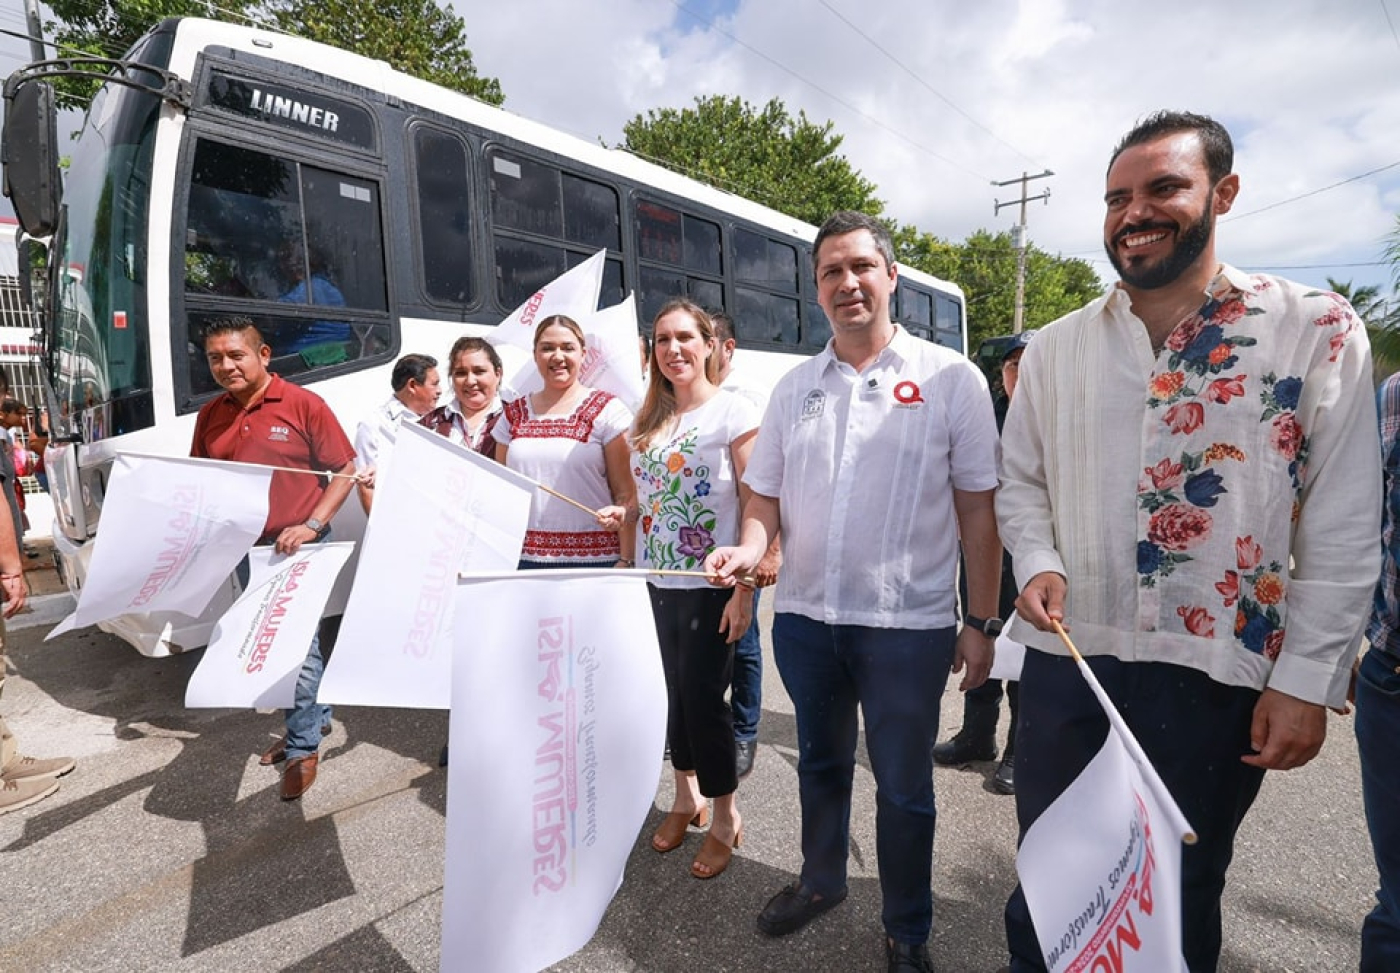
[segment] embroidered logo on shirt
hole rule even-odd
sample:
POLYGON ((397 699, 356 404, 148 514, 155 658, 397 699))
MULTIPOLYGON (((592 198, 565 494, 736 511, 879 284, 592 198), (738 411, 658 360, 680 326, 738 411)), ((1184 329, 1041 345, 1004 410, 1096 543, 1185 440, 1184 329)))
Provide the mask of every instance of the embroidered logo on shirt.
POLYGON ((904 381, 894 385, 893 395, 897 403, 903 406, 913 407, 925 403, 917 383, 910 381, 904 381))
POLYGON ((271 425, 269 431, 269 441, 276 442, 289 442, 291 433, 290 428, 282 425, 271 425))
POLYGON ((800 418, 804 421, 820 418, 824 412, 825 394, 821 389, 814 389, 808 393, 804 401, 800 418))

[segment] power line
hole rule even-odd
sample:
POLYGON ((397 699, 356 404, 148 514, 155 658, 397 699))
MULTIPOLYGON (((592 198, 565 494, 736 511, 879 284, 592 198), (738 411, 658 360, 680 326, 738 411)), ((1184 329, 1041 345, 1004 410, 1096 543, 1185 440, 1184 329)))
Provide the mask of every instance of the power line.
POLYGON ((1221 223, 1231 222, 1261 213, 1307 198, 1323 193, 1350 183, 1355 182, 1400 166, 1400 159, 1396 161, 1317 189, 1306 192, 1239 214, 1233 214, 1220 220, 1221 223))
POLYGON ((990 181, 990 177, 943 155, 923 144, 918 142, 810 80, 763 52, 746 43, 701 15, 689 9, 679 0, 671 0, 673 5, 696 20, 806 85, 821 93, 836 103, 915 148, 974 178, 990 181))
POLYGON ((1400 48, 1400 36, 1392 19, 1385 0, 1379 0, 1380 5, 1385 17, 1390 30, 1398 48, 1400 48))
POLYGON ((1028 162, 1039 164, 1037 161, 1001 137, 939 91, 835 8, 826 0, 817 0, 821 5, 859 36, 912 78, 920 85, 977 128, 1008 149, 1028 162))

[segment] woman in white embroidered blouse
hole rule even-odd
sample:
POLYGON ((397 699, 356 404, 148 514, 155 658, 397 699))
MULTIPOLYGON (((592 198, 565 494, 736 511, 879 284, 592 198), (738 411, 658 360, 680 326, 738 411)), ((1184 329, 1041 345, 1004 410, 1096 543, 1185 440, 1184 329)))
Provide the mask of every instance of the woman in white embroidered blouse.
POLYGON ((566 315, 553 315, 540 322, 534 336, 534 359, 545 384, 543 390, 507 403, 494 431, 497 461, 597 512, 596 517, 540 490, 534 494, 520 567, 524 568, 611 566, 632 567, 635 542, 634 517, 626 516, 635 504, 626 433, 632 422, 631 410, 609 393, 587 387, 580 380, 586 345, 581 327, 566 315))
MULTIPOLYGON (((698 571, 713 547, 735 543, 739 533, 741 478, 760 422, 757 408, 744 396, 720 388, 713 323, 703 310, 689 301, 675 300, 663 307, 654 324, 649 387, 632 432, 632 468, 640 499, 639 561, 646 569, 698 571)), ((714 819, 708 835, 690 870, 695 877, 708 880, 724 871, 742 837, 742 821, 736 809, 736 754, 731 711, 724 697, 732 678, 733 647, 751 624, 753 588, 714 589, 701 577, 658 575, 648 581, 668 692, 668 738, 675 783, 672 809, 652 839, 653 849, 666 853, 683 843, 688 824, 703 826, 707 819, 706 798, 714 799, 714 819)))

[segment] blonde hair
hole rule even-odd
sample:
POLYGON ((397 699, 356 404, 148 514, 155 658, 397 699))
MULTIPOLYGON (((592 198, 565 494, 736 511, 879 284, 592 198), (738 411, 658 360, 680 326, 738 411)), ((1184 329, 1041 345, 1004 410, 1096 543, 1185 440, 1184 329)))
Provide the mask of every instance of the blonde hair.
POLYGON ((697 304, 685 298, 677 298, 666 303, 657 314, 653 322, 653 337, 649 359, 650 378, 645 397, 635 417, 631 441, 634 449, 641 452, 649 448, 658 432, 670 423, 676 414, 676 402, 674 386, 657 365, 657 344, 654 337, 656 324, 669 314, 680 312, 688 314, 694 321, 702 337, 711 350, 705 361, 704 372, 705 378, 716 387, 720 385, 718 357, 713 353, 715 345, 715 328, 709 314, 697 304))

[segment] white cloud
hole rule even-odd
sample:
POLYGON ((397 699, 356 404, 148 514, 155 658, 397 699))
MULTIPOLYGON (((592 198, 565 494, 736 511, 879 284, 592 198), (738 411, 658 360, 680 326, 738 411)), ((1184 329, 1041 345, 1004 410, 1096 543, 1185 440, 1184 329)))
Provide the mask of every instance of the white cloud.
MULTIPOLYGON (((688 105, 696 95, 737 94, 758 105, 775 96, 817 121, 832 119, 845 138, 842 152, 878 186, 893 218, 957 240, 978 228, 1006 229, 1014 218, 1010 210, 992 215, 992 200, 1013 195, 987 183, 1051 167, 1052 200, 1029 211, 1031 237, 1043 248, 1101 259, 1102 178, 1112 145, 1136 119, 1160 107, 1188 108, 1220 117, 1236 137, 1243 212, 1400 160, 1400 87, 1394 83, 1400 52, 1378 2, 1346 7, 1320 0, 1184 0, 1168 5, 1101 0, 994 0, 973 4, 936 0, 746 0, 705 6, 715 26, 704 25, 665 0, 513 0, 512 4, 471 0, 459 5, 480 70, 501 78, 509 109, 585 137, 619 143, 624 122, 652 107, 688 105), (882 53, 840 19, 845 17, 888 53, 882 53)), ((1222 227, 1222 255, 1245 267, 1375 261, 1382 236, 1394 225, 1399 169, 1222 227)), ((1329 275, 1362 283, 1384 281, 1382 267, 1320 267, 1289 272, 1314 283, 1329 275)))

